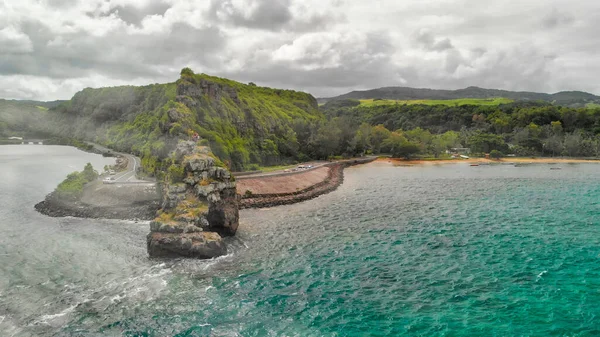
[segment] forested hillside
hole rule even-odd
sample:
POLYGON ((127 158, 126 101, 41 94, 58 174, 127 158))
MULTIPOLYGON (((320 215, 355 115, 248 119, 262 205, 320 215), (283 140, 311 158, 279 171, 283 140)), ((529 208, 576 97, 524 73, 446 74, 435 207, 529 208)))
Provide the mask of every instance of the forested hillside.
POLYGON ((241 170, 252 164, 273 165, 308 158, 308 154, 302 151, 295 129, 325 119, 318 109, 316 101, 311 95, 296 91, 265 88, 201 74, 194 74, 190 69, 184 68, 177 83, 159 84, 140 87, 127 86, 97 89, 86 89, 78 93, 69 101, 52 110, 50 127, 53 132, 81 139, 93 140, 123 151, 131 152, 140 155, 147 170, 153 171, 173 148, 179 139, 192 139, 196 134, 210 144, 213 152, 234 170, 241 170))
MULTIPOLYGON (((180 139, 200 139, 210 145, 214 154, 233 170, 253 169, 258 165, 277 165, 314 159, 384 153, 407 157, 413 156, 438 157, 453 147, 469 147, 475 153, 487 153, 493 151, 497 154, 560 156, 600 156, 600 108, 574 108, 541 101, 520 101, 507 104, 510 100, 484 100, 482 104, 470 104, 479 101, 466 99, 454 104, 437 104, 433 101, 426 104, 391 104, 372 101, 365 104, 357 100, 333 100, 319 108, 313 96, 300 92, 262 87, 196 73, 185 67, 176 83, 158 84, 138 87, 130 86, 81 90, 71 100, 58 104, 53 102, 48 103, 0 100, 0 135, 7 136, 33 133, 99 142, 118 150, 139 155, 147 172, 167 169, 165 159, 180 139)), ((564 100, 573 97, 565 93, 564 100)))
POLYGON ((342 152, 357 154, 367 148, 375 153, 388 152, 398 156, 422 155, 427 156, 439 156, 452 147, 469 147, 475 153, 486 153, 496 150, 498 154, 561 156, 595 157, 600 156, 600 108, 574 108, 558 106, 543 102, 520 102, 495 106, 471 105, 456 106, 436 105, 397 105, 365 106, 354 100, 341 100, 328 103, 322 107, 329 120, 327 129, 333 134, 340 133, 347 136, 337 137, 342 141, 330 154, 342 152))
POLYGON ((5 138, 14 136, 23 137, 38 132, 45 122, 47 109, 55 103, 28 101, 21 101, 0 99, 0 138, 5 138))
POLYGON ((389 87, 360 91, 353 91, 349 93, 334 97, 328 98, 320 98, 318 103, 324 103, 337 100, 350 99, 360 100, 369 99, 402 100, 447 100, 471 98, 478 99, 503 98, 518 101, 543 101, 563 106, 582 107, 591 104, 600 104, 600 97, 589 93, 577 91, 564 91, 553 94, 530 92, 521 92, 492 89, 486 89, 472 86, 467 88, 455 90, 444 90, 401 87, 389 87))

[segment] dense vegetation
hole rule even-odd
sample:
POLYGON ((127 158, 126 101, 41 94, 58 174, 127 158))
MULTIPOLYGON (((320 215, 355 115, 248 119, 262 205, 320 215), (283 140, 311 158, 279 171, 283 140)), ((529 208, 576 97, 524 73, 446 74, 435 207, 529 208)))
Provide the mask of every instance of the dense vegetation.
POLYGON ((277 165, 307 158, 296 136, 295 126, 313 123, 324 118, 319 111, 315 100, 311 95, 300 92, 267 88, 194 73, 185 67, 178 82, 140 87, 129 86, 98 89, 86 89, 76 94, 73 99, 53 110, 51 128, 56 128, 55 133, 72 135, 79 139, 94 140, 119 150, 141 155, 144 169, 151 172, 157 169, 166 170, 166 158, 179 139, 192 139, 197 135, 209 144, 215 154, 234 170, 241 170, 253 163, 264 165, 277 165))
POLYGON ((398 100, 376 99, 360 99, 360 105, 367 106, 390 105, 398 104, 402 105, 406 104, 411 105, 415 105, 419 104, 426 105, 445 105, 450 106, 473 105, 489 105, 496 106, 496 105, 512 103, 514 100, 503 98, 488 98, 484 99, 474 98, 460 98, 462 99, 440 100, 423 99, 419 100, 398 100))
POLYGON ((580 107, 588 106, 600 103, 600 97, 589 93, 577 91, 565 91, 552 94, 529 92, 519 92, 503 90, 487 89, 472 86, 467 88, 456 90, 445 90, 425 89, 402 87, 387 87, 362 91, 354 91, 346 94, 331 98, 325 98, 319 99, 320 104, 329 101, 347 99, 376 99, 399 100, 443 100, 466 99, 468 98, 477 99, 503 98, 518 101, 543 101, 563 106, 580 107))
POLYGON ((323 128, 331 135, 329 152, 318 154, 322 156, 343 153, 350 155, 360 154, 366 150, 374 153, 389 152, 401 156, 408 156, 418 154, 429 156, 438 156, 448 149, 456 147, 468 147, 475 153, 489 153, 495 150, 494 155, 511 154, 523 156, 556 156, 595 157, 600 156, 600 108, 573 108, 553 105, 545 102, 520 102, 495 106, 471 105, 456 106, 436 105, 396 105, 364 106, 353 100, 328 102, 323 108, 329 120, 323 128))
POLYGON ((94 170, 94 169, 90 163, 87 163, 82 172, 74 172, 68 175, 66 179, 58 185, 55 191, 55 196, 62 199, 71 200, 76 200, 80 198, 83 192, 84 185, 97 179, 98 177, 98 172, 94 170))
MULTIPOLYGON (((144 170, 149 173, 162 172, 177 180, 180 173, 167 156, 180 139, 197 139, 210 146, 215 155, 232 170, 252 169, 259 166, 282 165, 312 159, 326 159, 331 157, 386 153, 404 157, 419 156, 439 157, 453 147, 468 147, 475 153, 492 153, 496 158, 506 154, 557 156, 600 156, 600 109, 593 105, 596 96, 584 93, 568 92, 551 95, 532 93, 529 98, 552 96, 553 102, 527 100, 509 103, 510 99, 493 98, 492 94, 507 93, 473 87, 455 91, 410 90, 412 96, 435 93, 430 98, 460 95, 483 97, 440 101, 430 100, 405 102, 375 99, 359 101, 351 99, 333 100, 319 108, 314 98, 306 93, 268 88, 195 73, 185 67, 176 83, 156 84, 141 87, 127 86, 82 90, 69 101, 53 103, 0 101, 0 136, 15 135, 15 130, 70 137, 66 144, 87 145, 79 141, 95 141, 121 151, 140 155, 144 170), (588 102, 588 108, 560 106, 557 102, 575 102, 588 102)), ((383 88, 390 97, 407 88, 383 88)), ((515 97, 530 93, 513 93, 515 97)))
POLYGON ((22 101, 8 100, 0 99, 0 139, 11 137, 27 137, 33 134, 38 134, 38 132, 43 126, 45 122, 48 109, 53 103, 42 102, 22 101))

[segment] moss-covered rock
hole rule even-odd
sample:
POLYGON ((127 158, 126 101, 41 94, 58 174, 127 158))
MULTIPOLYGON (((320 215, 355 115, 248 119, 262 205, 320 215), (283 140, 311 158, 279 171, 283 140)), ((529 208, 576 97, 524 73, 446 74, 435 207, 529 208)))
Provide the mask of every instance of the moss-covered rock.
POLYGON ((239 202, 236 191, 236 184, 228 170, 217 166, 217 162, 206 146, 199 146, 198 142, 186 141, 180 141, 170 156, 174 170, 181 170, 184 177, 183 182, 173 182, 168 174, 163 183, 163 200, 161 213, 151 224, 151 233, 148 237, 148 252, 152 257, 177 255, 199 257, 214 256, 210 254, 205 254, 207 249, 213 252, 219 251, 226 252, 224 247, 213 239, 203 242, 198 235, 190 237, 189 233, 211 233, 219 237, 232 235, 236 233, 239 220, 238 206, 239 202), (159 233, 165 235, 153 235, 159 233))
POLYGON ((151 257, 185 257, 206 259, 213 258, 224 255, 228 252, 223 240, 219 234, 212 232, 176 233, 152 232, 147 235, 147 249, 151 257))

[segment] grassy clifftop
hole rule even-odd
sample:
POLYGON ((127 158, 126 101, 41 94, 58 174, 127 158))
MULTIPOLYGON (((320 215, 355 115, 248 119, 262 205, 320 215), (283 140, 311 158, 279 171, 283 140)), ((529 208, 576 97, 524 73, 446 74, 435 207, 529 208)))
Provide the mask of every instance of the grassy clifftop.
POLYGON ((179 139, 191 139, 196 133, 209 143, 214 153, 234 170, 239 170, 253 163, 271 165, 297 158, 300 154, 299 144, 293 129, 295 123, 309 122, 323 119, 314 97, 309 94, 288 90, 272 89, 201 74, 195 74, 186 67, 177 82, 136 87, 128 86, 84 90, 78 93, 69 101, 54 109, 52 116, 54 132, 69 135, 82 139, 95 140, 120 150, 139 154, 143 159, 144 167, 150 171, 155 169, 174 147, 179 139))
POLYGON ((359 100, 361 106, 370 106, 393 105, 397 104, 402 105, 406 104, 407 105, 435 105, 458 106, 467 105, 490 106, 499 106, 497 105, 512 103, 514 100, 503 98, 488 98, 484 99, 478 98, 460 98, 462 99, 439 100, 394 100, 372 99, 363 99, 359 100))

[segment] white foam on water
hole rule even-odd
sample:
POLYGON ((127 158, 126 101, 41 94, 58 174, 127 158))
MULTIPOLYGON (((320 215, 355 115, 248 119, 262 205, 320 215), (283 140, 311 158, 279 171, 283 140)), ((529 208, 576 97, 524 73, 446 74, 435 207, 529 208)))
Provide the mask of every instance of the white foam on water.
MULTIPOLYGON (((132 298, 136 297, 139 300, 144 300, 148 301, 152 299, 156 293, 158 293, 168 285, 167 280, 162 277, 169 274, 171 274, 171 269, 163 268, 156 272, 149 272, 141 275, 128 278, 121 282, 116 282, 112 281, 107 283, 104 289, 99 290, 96 292, 104 293, 119 290, 118 294, 111 297, 109 302, 113 303, 120 302, 127 298, 132 298)), ((100 302, 107 297, 105 296, 94 302, 100 302)), ((162 264, 155 267, 164 267, 166 264, 162 264)))
MULTIPOLYGON (((81 300, 61 311, 54 314, 46 314, 42 316, 29 325, 45 325, 57 327, 62 326, 65 322, 66 316, 74 311, 82 305, 88 303, 93 306, 102 305, 106 310, 106 304, 111 305, 117 304, 128 298, 135 297, 136 300, 149 301, 159 292, 167 286, 167 281, 162 277, 171 273, 171 269, 165 268, 166 264, 161 264, 153 267, 151 271, 138 276, 134 276, 124 280, 113 280, 108 282, 103 286, 98 289, 91 289, 86 291, 78 296, 81 300), (155 268, 162 268, 156 272, 155 268), (116 295, 110 295, 117 293, 116 295)), ((64 287, 65 291, 71 291, 78 287, 72 284, 66 284, 64 287)))
POLYGON ((0 316, 0 335, 3 337, 12 337, 17 336, 22 332, 22 328, 17 327, 12 321, 11 323, 10 317, 4 316, 0 316))
POLYGON ((203 261, 203 268, 201 269, 205 270, 215 265, 224 260, 226 260, 233 257, 234 256, 234 252, 233 252, 225 255, 210 259, 211 260, 207 260, 203 261))
POLYGON ((542 277, 542 276, 548 272, 549 271, 545 270, 541 272, 537 275, 536 282, 538 282, 542 277))
POLYGON ((174 265, 177 270, 187 273, 192 272, 190 273, 199 272, 204 272, 218 265, 223 262, 231 259, 235 256, 235 252, 231 252, 225 255, 209 259, 202 260, 194 259, 178 259, 174 265))
POLYGON ((33 325, 43 324, 47 325, 51 325, 51 321, 55 320, 64 316, 74 311, 75 309, 80 303, 78 303, 72 306, 71 306, 56 314, 43 315, 37 320, 33 322, 33 325))
POLYGON ((121 302, 121 300, 125 298, 126 296, 124 293, 122 296, 118 294, 118 295, 113 296, 110 300, 112 303, 121 302))

